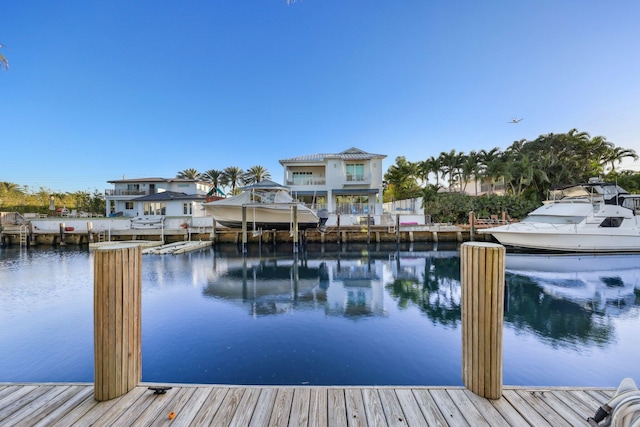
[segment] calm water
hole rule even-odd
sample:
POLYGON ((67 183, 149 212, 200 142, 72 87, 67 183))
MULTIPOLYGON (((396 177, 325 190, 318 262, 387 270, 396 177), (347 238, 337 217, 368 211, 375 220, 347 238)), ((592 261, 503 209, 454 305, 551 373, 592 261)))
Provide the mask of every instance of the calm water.
MULTIPOLYGON (((177 256, 143 255, 143 381, 198 383, 360 385, 461 385, 460 263, 457 247, 401 247, 399 251, 348 245, 305 248, 294 261, 289 248, 252 247, 244 258, 234 245, 177 256)), ((547 256, 507 254, 507 298, 504 335, 504 383, 512 385, 566 385, 617 386, 624 376, 640 380, 640 256, 547 256)), ((0 381, 93 381, 93 255, 85 249, 48 247, 32 249, 0 248, 0 381)))

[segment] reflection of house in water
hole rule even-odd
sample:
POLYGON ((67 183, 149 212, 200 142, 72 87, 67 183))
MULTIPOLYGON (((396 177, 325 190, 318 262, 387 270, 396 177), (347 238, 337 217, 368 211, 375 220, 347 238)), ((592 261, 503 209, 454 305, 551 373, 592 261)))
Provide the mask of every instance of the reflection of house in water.
POLYGON ((327 297, 327 314, 342 314, 349 316, 378 315, 385 315, 384 302, 384 287, 383 276, 384 264, 377 262, 370 263, 365 259, 358 259, 336 262, 326 263, 327 297))
MULTIPOLYGON (((339 261, 335 260, 295 260, 288 258, 278 259, 261 258, 230 260, 214 266, 215 271, 210 276, 203 293, 208 296, 237 302, 243 305, 249 305, 251 314, 256 316, 261 315, 284 313, 295 309, 316 310, 324 309, 327 314, 343 314, 348 316, 379 315, 384 313, 383 300, 384 287, 374 267, 367 265, 365 260, 363 266, 360 260, 339 261)), ((384 267, 380 264, 376 268, 381 269, 384 267)))

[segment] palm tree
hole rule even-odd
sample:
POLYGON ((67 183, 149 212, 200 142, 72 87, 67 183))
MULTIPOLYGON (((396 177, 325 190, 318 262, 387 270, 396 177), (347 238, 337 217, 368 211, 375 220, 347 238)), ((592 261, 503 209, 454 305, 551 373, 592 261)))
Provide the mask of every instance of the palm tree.
POLYGON ((198 170, 193 168, 189 168, 179 172, 176 176, 176 178, 189 179, 199 179, 201 178, 201 174, 198 170))
POLYGON ((431 156, 425 161, 426 165, 430 172, 434 174, 436 182, 436 187, 439 187, 439 175, 441 167, 440 157, 437 158, 433 156, 431 156))
POLYGON ((245 184, 252 184, 257 183, 265 179, 271 179, 271 176, 268 170, 262 166, 258 165, 248 168, 243 177, 243 179, 245 184))
POLYGON ((0 182, 0 194, 5 195, 12 193, 15 194, 20 195, 24 194, 24 190, 23 189, 20 185, 10 182, 9 182, 4 181, 0 182))
POLYGON ((443 178, 448 177, 448 181, 449 191, 452 191, 453 184, 459 175, 459 171, 461 159, 460 154, 464 153, 456 153, 456 149, 452 149, 449 153, 441 152, 439 159, 441 166, 440 170, 443 178))
POLYGON ((603 167, 605 167, 607 163, 611 163, 611 172, 615 172, 615 163, 620 163, 625 158, 631 158, 634 160, 638 160, 638 156, 634 150, 630 149, 624 149, 620 147, 613 147, 604 154, 603 159, 603 167))
POLYGON ((221 184, 222 171, 215 169, 211 169, 207 171, 200 174, 200 179, 201 179, 211 184, 213 188, 210 193, 213 194, 217 191, 219 191, 221 184))
POLYGON ((236 166, 232 166, 225 168, 222 172, 221 178, 221 183, 225 186, 231 186, 231 194, 234 195, 237 193, 237 187, 244 184, 244 173, 242 169, 236 166))
POLYGON ((503 155, 498 148, 494 148, 488 151, 482 149, 479 156, 482 165, 480 174, 483 179, 488 178, 490 185, 489 193, 491 194, 495 190, 495 185, 503 176, 504 165, 503 162, 503 155))
POLYGON ((475 188, 475 194, 477 195, 478 188, 477 181, 480 174, 480 164, 479 160, 480 156, 477 152, 472 150, 467 156, 461 156, 460 175, 460 179, 463 184, 461 191, 465 193, 468 182, 473 178, 476 183, 475 188))
MULTIPOLYGON (((8 70, 9 66, 8 60, 1 54, 0 55, 0 68, 4 68, 4 69, 8 70)), ((1 44, 0 44, 0 48, 7 47, 1 44)))
POLYGON ((427 160, 419 161, 415 164, 415 172, 416 178, 420 181, 420 185, 424 188, 428 184, 429 180, 429 175, 432 171, 431 166, 428 159, 427 160))
POLYGON ((417 167, 415 163, 410 162, 403 156, 398 156, 396 159, 396 164, 390 166, 384 176, 384 178, 389 188, 391 188, 393 196, 396 200, 407 199, 413 198, 419 196, 421 189, 417 183, 416 179, 417 171, 417 167))

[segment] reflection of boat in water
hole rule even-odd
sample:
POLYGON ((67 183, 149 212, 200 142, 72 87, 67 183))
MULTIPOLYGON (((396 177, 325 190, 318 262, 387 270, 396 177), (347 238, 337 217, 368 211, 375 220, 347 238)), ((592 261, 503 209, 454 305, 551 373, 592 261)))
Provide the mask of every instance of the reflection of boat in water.
POLYGON ((570 300, 582 304, 587 303, 593 306, 598 311, 603 310, 606 305, 634 305, 636 289, 640 291, 640 255, 631 254, 609 255, 547 255, 525 254, 506 254, 506 270, 508 274, 526 277, 543 288, 545 293, 555 297, 570 300))
POLYGON ((212 215, 217 222, 225 227, 237 228, 241 227, 243 222, 242 209, 246 206, 246 219, 247 225, 255 230, 262 229, 273 229, 290 230, 294 221, 293 214, 293 206, 297 207, 296 217, 299 229, 314 228, 318 226, 319 219, 314 211, 290 197, 290 189, 269 180, 265 180, 242 188, 242 194, 202 204, 208 213, 212 215))
POLYGON ((521 222, 481 230, 477 232, 490 234, 503 245, 519 248, 539 250, 598 253, 603 252, 633 252, 640 251, 640 195, 632 195, 615 184, 593 181, 552 190, 549 198, 544 205, 534 210, 521 222))

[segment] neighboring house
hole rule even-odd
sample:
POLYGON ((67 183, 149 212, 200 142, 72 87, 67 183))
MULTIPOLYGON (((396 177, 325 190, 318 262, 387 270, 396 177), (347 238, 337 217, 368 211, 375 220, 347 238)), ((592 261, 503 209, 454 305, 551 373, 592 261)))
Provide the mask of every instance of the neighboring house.
POLYGON ((106 216, 125 216, 129 217, 148 216, 184 216, 197 217, 206 215, 201 208, 201 203, 205 201, 207 193, 211 192, 211 185, 206 182, 193 179, 173 178, 140 178, 138 179, 127 179, 108 181, 110 184, 114 184, 114 188, 105 190, 106 210, 106 216))
POLYGON ((382 215, 383 170, 382 161, 388 156, 368 153, 356 148, 351 148, 345 151, 335 154, 320 154, 308 155, 280 160, 280 164, 284 167, 284 184, 290 187, 292 196, 314 209, 326 208, 331 214, 374 215, 382 215))
POLYGON ((471 177, 469 181, 455 184, 452 189, 453 191, 475 196, 480 196, 488 194, 494 194, 503 195, 506 193, 504 184, 502 180, 499 182, 492 184, 488 178, 484 178, 481 182, 471 177))

